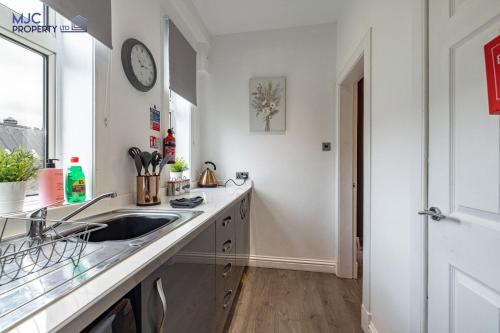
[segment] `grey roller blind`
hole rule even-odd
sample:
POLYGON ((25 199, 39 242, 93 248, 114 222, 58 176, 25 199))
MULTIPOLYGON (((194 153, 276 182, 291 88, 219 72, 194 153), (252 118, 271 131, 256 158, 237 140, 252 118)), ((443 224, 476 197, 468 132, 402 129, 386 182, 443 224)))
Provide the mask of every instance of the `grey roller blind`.
POLYGON ((88 33, 112 49, 111 16, 111 0, 42 0, 43 2, 63 16, 68 19, 81 28, 85 28, 85 24, 88 33))
POLYGON ((170 19, 168 26, 168 42, 170 89, 190 102, 194 105, 197 105, 196 82, 196 52, 170 19))

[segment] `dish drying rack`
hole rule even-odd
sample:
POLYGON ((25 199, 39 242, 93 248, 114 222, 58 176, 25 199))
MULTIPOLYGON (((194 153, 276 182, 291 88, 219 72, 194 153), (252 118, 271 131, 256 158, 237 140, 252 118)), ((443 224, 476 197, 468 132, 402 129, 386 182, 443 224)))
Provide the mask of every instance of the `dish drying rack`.
POLYGON ((14 224, 19 223, 23 227, 31 221, 36 221, 41 219, 16 217, 0 216, 0 224, 1 228, 0 237, 0 286, 63 262, 68 261, 75 267, 79 264, 80 260, 89 240, 90 234, 94 231, 107 227, 107 224, 97 223, 72 221, 45 220, 48 226, 45 231, 43 237, 39 238, 32 238, 28 236, 7 237, 6 233, 14 224))

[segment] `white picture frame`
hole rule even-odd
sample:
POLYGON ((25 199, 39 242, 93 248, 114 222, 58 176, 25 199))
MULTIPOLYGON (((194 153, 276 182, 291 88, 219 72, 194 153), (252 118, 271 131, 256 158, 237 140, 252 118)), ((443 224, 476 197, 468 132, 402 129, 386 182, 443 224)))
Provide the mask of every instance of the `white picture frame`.
POLYGON ((286 77, 255 77, 250 79, 249 86, 249 94, 250 132, 268 134, 284 133, 286 130, 286 77))

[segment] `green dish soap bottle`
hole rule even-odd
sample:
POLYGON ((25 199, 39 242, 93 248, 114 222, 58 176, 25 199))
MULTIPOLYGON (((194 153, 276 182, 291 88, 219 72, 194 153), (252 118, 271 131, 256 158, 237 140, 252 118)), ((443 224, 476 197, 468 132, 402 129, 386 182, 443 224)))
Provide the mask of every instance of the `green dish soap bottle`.
POLYGON ((79 164, 79 157, 70 157, 71 164, 68 170, 69 170, 66 177, 66 184, 65 188, 67 203, 73 203, 84 202, 86 199, 86 191, 85 176, 83 172, 82 168, 79 164))

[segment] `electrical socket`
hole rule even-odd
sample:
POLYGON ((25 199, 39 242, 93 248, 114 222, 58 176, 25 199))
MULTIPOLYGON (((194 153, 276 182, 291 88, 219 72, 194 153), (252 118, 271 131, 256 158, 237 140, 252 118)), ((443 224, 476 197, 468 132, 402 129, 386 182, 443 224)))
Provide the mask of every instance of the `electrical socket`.
POLYGON ((236 179, 242 179, 247 180, 249 177, 249 172, 236 172, 236 179))

